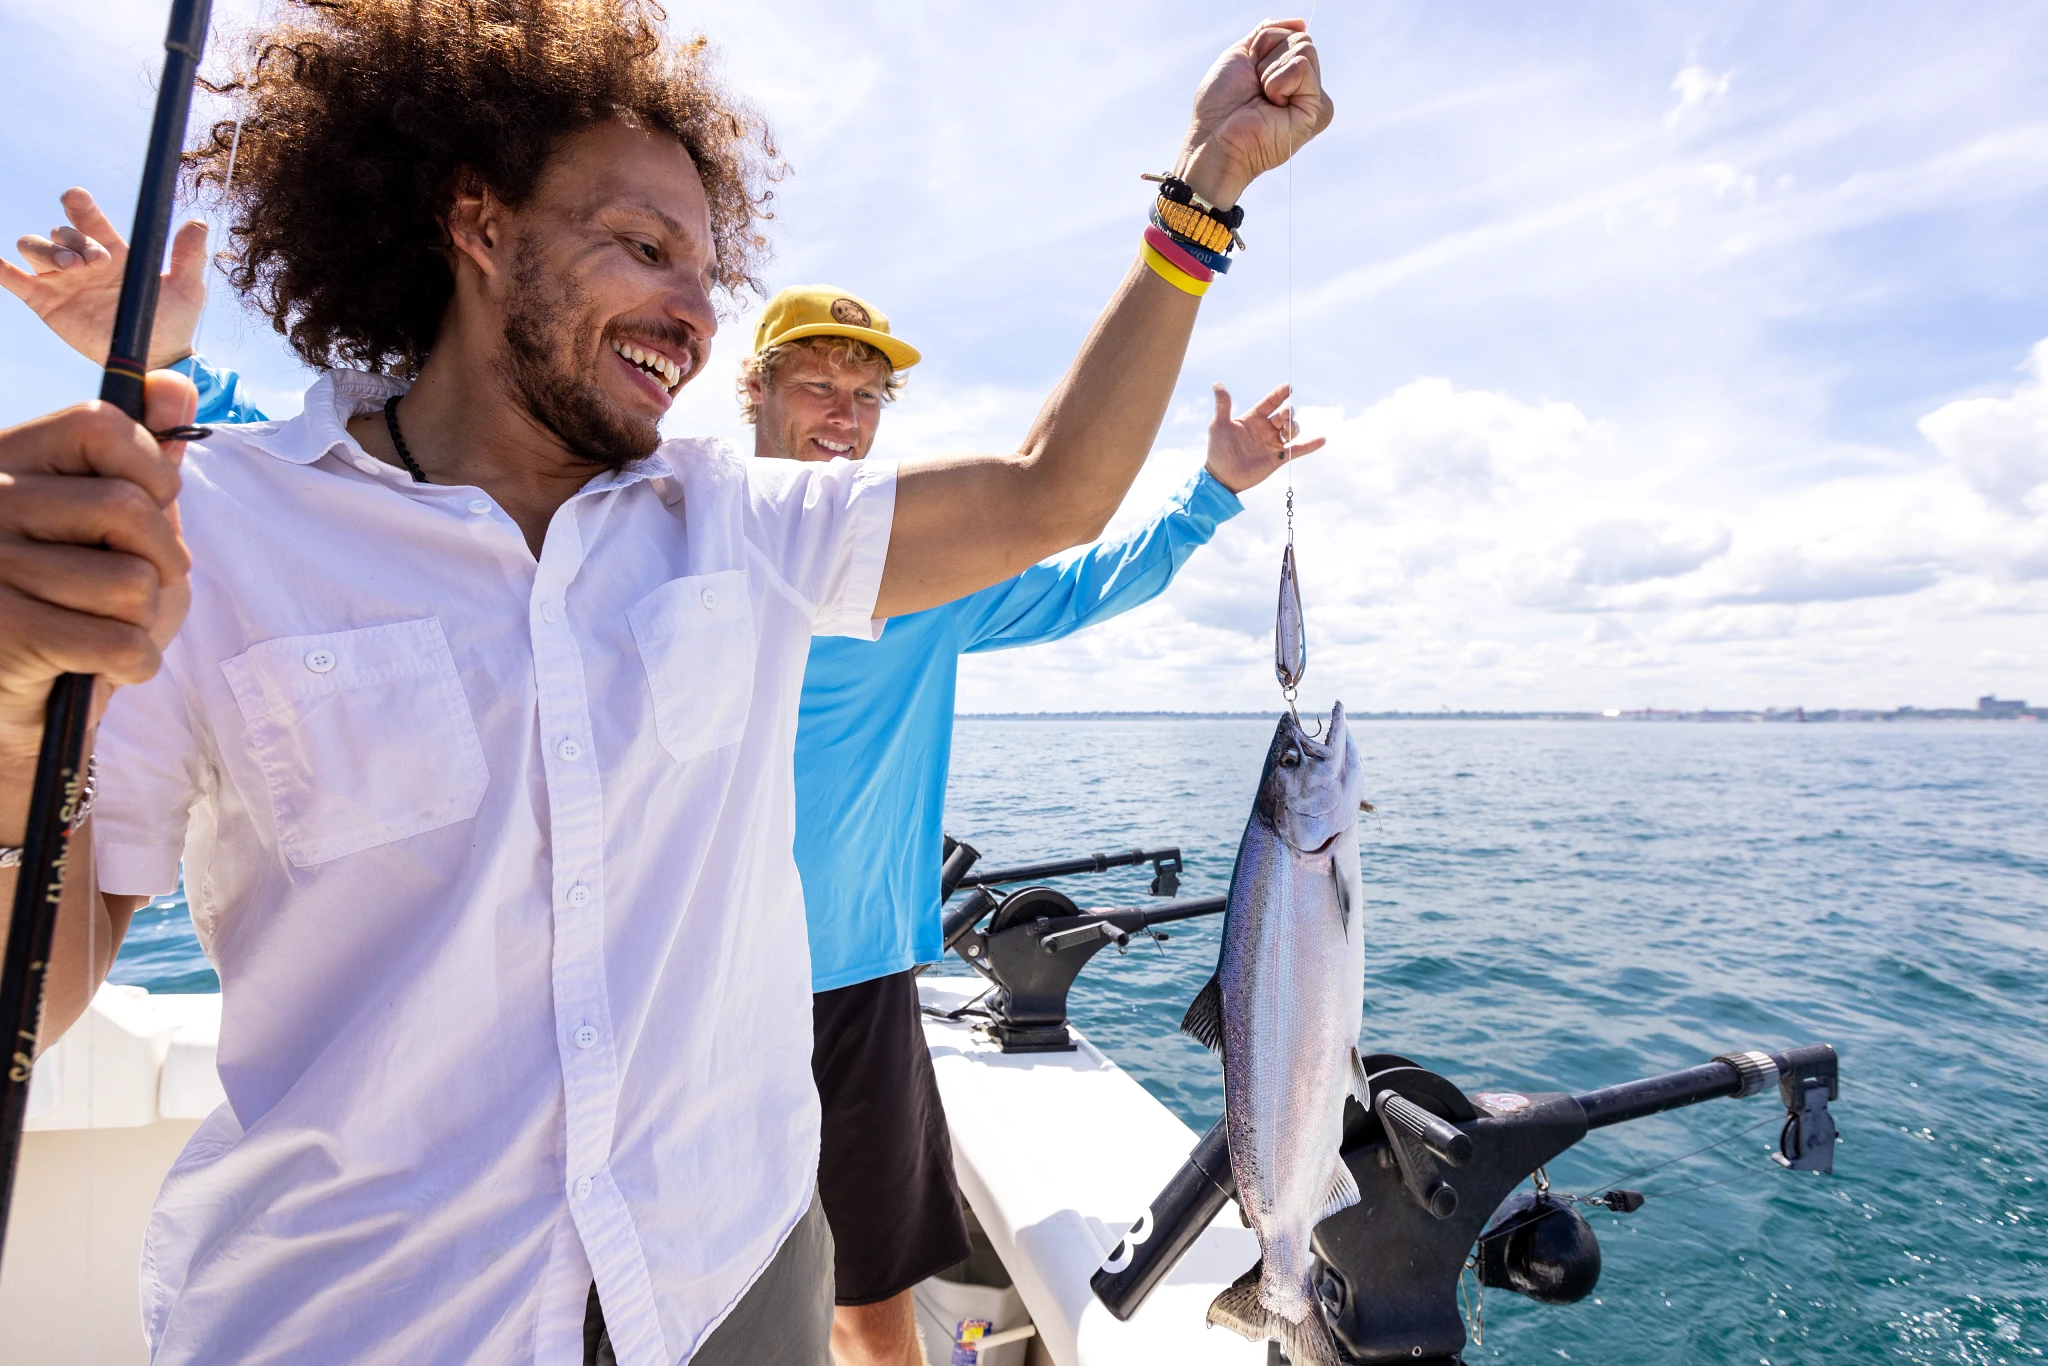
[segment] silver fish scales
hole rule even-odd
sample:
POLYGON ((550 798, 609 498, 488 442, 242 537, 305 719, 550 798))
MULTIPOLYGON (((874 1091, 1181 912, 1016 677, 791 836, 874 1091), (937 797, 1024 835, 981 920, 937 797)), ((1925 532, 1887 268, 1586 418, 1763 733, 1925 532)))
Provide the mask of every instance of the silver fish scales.
POLYGON ((1240 1201, 1261 1245, 1262 1261, 1212 1303, 1208 1318, 1255 1339, 1276 1337, 1299 1366, 1336 1366, 1338 1358, 1312 1283, 1312 1231, 1322 1219, 1360 1199, 1355 1181, 1339 1157, 1345 1096, 1369 1102, 1356 1044, 1363 1008, 1363 902, 1356 830, 1364 777, 1339 703, 1320 742, 1309 737, 1292 714, 1280 717, 1233 871, 1217 973, 1192 1004, 1181 1028, 1223 1055, 1226 1134, 1240 1201))

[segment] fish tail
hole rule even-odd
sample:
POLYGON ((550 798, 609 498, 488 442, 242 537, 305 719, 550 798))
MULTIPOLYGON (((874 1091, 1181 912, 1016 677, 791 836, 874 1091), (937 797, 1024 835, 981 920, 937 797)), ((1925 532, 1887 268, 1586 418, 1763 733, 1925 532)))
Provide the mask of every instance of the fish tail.
POLYGON ((1228 1328, 1253 1341, 1278 1340, 1293 1366, 1342 1366, 1335 1340, 1323 1318, 1317 1297, 1311 1292, 1306 1313, 1298 1324, 1270 1310, 1259 1295, 1263 1265, 1260 1261, 1217 1296, 1207 1311, 1207 1322, 1228 1328))

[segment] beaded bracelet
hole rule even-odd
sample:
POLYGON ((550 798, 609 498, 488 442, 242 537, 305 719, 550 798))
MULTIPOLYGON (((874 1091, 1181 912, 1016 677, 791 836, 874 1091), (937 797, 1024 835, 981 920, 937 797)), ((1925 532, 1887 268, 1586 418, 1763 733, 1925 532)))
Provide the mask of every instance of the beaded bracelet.
POLYGON ((1146 173, 1140 179, 1160 183, 1162 197, 1172 202, 1194 207, 1235 233, 1241 228, 1244 217, 1244 209, 1241 203, 1228 210, 1220 209, 1198 193, 1185 181, 1170 173, 1157 175, 1146 173))
POLYGON ((1236 238, 1233 231, 1197 208, 1175 202, 1162 195, 1155 203, 1154 208, 1163 226, 1172 233, 1212 252, 1226 252, 1236 238))
MULTIPOLYGON (((96 799, 98 773, 96 755, 88 757, 84 774, 80 787, 78 801, 66 833, 75 833, 91 813, 96 799)), ((26 851, 22 846, 0 847, 0 868, 11 868, 20 866, 24 860, 26 851)))
POLYGON ((1197 262, 1216 274, 1228 273, 1230 266, 1230 257, 1223 253, 1211 251, 1185 238, 1175 237, 1161 218, 1155 202, 1149 216, 1152 224, 1173 241, 1184 252, 1197 262))

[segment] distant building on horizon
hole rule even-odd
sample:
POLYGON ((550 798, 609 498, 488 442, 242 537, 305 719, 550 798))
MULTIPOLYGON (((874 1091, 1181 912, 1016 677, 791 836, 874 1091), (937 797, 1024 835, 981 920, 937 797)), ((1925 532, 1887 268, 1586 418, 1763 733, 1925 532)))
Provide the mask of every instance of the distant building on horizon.
POLYGON ((2023 700, 2001 699, 1986 694, 1978 699, 1977 710, 1980 715, 1990 718, 2016 718, 2028 712, 2027 703, 2023 700))

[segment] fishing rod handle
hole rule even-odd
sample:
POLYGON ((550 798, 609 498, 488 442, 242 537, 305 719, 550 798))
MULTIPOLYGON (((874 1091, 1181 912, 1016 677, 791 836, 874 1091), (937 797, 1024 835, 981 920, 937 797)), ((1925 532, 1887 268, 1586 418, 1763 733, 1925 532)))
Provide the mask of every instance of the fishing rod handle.
MULTIPOLYGON (((0 1029, 5 1031, 5 1067, 0 1069, 0 1254, 11 1205, 50 954, 55 936, 69 856, 71 827, 82 794, 86 743, 95 681, 90 675, 67 673, 53 681, 33 784, 4 960, 0 960, 0 1029)), ((165 41, 166 58, 144 161, 137 207, 100 397, 140 422, 144 415, 144 376, 171 209, 196 75, 210 18, 210 0, 173 0, 165 41)))
POLYGON ((940 890, 940 903, 950 898, 970 869, 980 858, 979 851, 964 842, 948 838, 941 871, 940 890))
POLYGON ((974 930, 977 924, 999 903, 985 888, 975 887, 960 905, 946 912, 942 921, 942 945, 946 951, 951 951, 958 942, 974 930))
POLYGON ((1397 1094, 1387 1090, 1374 1096, 1374 1106, 1383 1124, 1398 1130, 1452 1167, 1462 1167, 1472 1154, 1473 1144, 1469 1135, 1397 1094))
POLYGON ((1091 1290, 1118 1320, 1128 1320, 1184 1256, 1236 1192, 1223 1120, 1219 1120, 1198 1142, 1186 1161, 1150 1204, 1144 1214, 1091 1277, 1091 1290))
POLYGON ((70 827, 83 796, 84 774, 83 756, 93 688, 92 677, 68 673, 55 681, 51 690, 26 825, 22 861, 18 869, 5 957, 0 962, 0 1028, 5 1030, 5 1066, 0 1068, 0 1253, 4 1253, 4 1242, 38 1036, 47 965, 54 940, 70 845, 70 827))
POLYGON ((162 266, 195 79, 210 18, 210 0, 173 0, 165 42, 166 59, 144 161, 135 215, 100 396, 140 422, 143 416, 143 389, 162 266))

